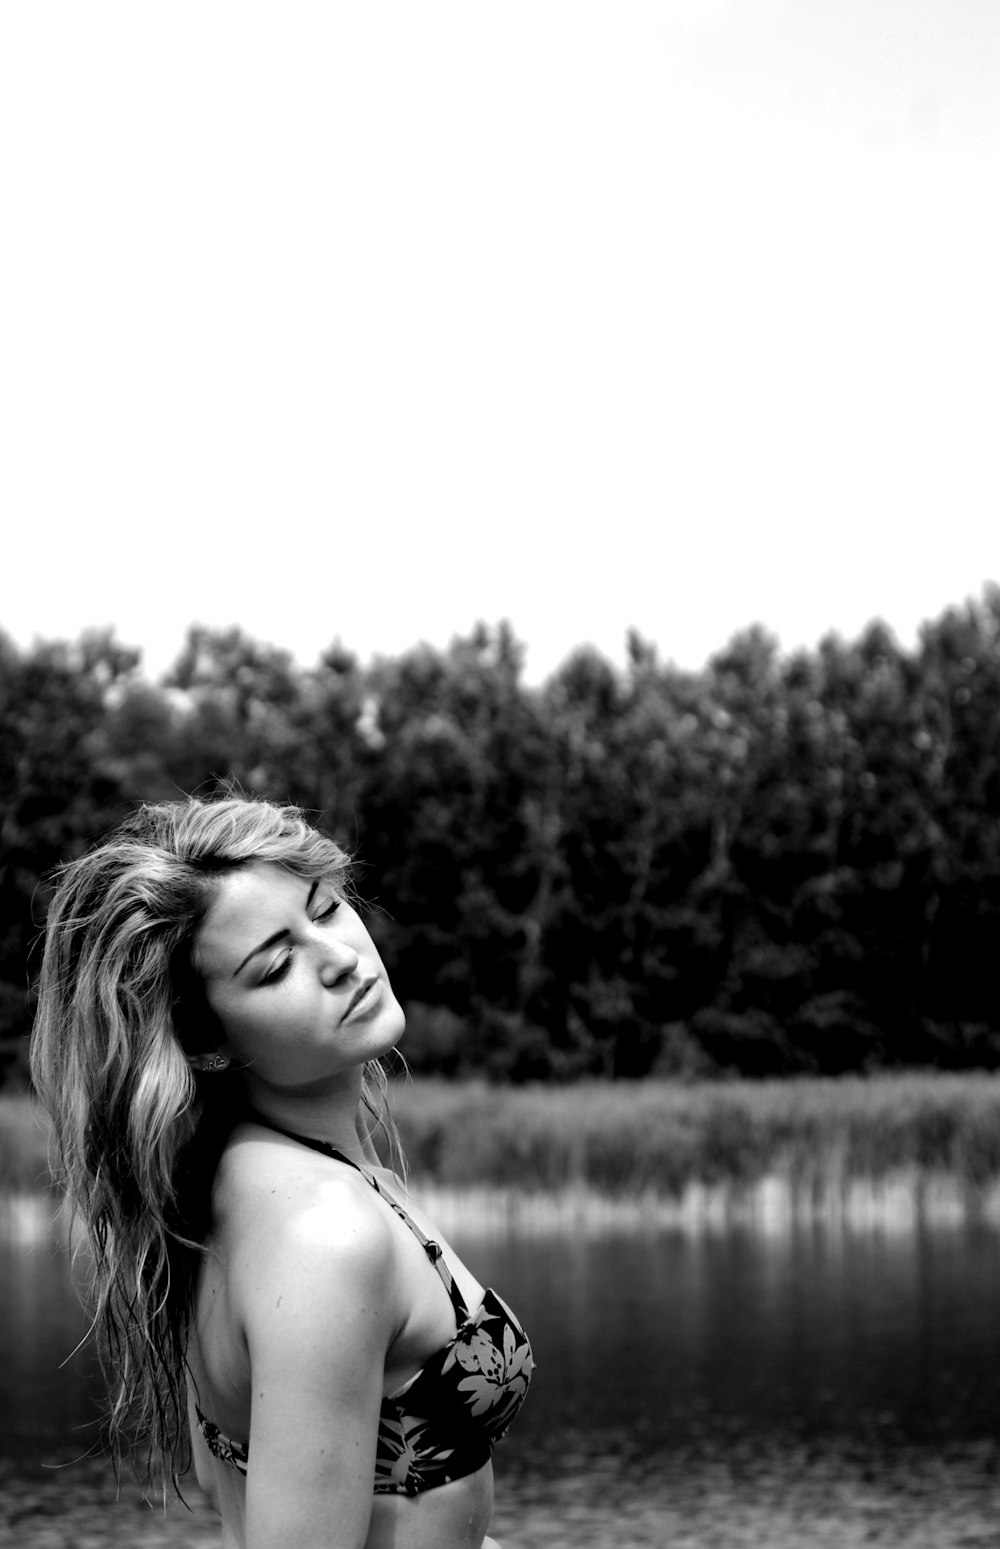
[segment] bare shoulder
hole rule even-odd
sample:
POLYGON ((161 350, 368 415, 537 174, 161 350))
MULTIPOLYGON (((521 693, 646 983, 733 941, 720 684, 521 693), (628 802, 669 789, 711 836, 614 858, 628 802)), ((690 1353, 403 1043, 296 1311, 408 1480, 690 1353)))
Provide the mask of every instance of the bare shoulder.
POLYGON ((245 1325, 281 1300, 311 1322, 310 1311, 317 1304, 328 1309, 330 1296, 335 1294, 342 1313, 353 1303, 370 1307, 376 1295, 383 1316, 392 1317, 395 1254, 393 1234, 369 1186, 361 1175, 304 1148, 277 1146, 240 1136, 224 1155, 216 1188, 218 1213, 226 1244, 232 1304, 245 1325))
POLYGON ((368 1540, 378 1424, 387 1353, 397 1333, 402 1295, 395 1236, 376 1195, 360 1172, 297 1145, 275 1142, 249 1128, 236 1131, 220 1165, 216 1188, 216 1222, 232 1333, 240 1354, 244 1435, 250 1436, 251 1462, 246 1485, 246 1542, 272 1545, 362 1544, 368 1540))

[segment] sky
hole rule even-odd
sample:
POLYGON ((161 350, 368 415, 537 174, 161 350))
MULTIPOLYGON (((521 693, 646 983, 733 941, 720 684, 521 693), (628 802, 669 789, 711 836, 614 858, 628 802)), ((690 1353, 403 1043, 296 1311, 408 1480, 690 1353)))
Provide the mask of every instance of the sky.
POLYGON ((920 624, 1000 577, 1000 7, 995 0, 379 0, 360 4, 15 0, 0 9, 0 490, 0 627, 22 645, 110 624, 155 676, 177 656, 189 623, 241 627, 310 664, 335 637, 366 659, 509 618, 537 679, 585 641, 618 660, 632 626, 681 666, 697 667, 739 629, 760 621, 789 649, 884 618, 907 644, 920 624))

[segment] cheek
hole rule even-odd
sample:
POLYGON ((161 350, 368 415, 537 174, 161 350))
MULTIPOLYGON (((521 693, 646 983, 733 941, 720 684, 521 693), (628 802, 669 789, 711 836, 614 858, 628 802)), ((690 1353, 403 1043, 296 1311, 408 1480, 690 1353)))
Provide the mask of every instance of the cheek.
POLYGON ((315 1028, 316 1018, 311 1004, 289 992, 246 998, 220 1014, 220 1022, 232 1047, 251 1056, 289 1046, 308 1038, 315 1028))
POLYGON ((214 1017, 222 1029, 227 1031, 233 1019, 231 1006, 226 1003, 226 998, 209 986, 205 996, 205 1004, 210 1016, 214 1017))
POLYGON ((254 1013, 254 1008, 243 1005, 235 1005, 224 996, 217 996, 214 1001, 209 997, 208 1004, 218 1024, 219 1029, 225 1040, 235 1047, 254 1037, 258 1020, 254 1013))

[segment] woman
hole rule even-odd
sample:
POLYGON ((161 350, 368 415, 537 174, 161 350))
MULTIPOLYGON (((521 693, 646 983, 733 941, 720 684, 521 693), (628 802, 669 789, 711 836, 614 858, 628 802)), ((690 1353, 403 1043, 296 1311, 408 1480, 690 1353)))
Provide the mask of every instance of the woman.
POLYGON ((477 1549, 487 1545, 492 1499, 491 1451, 521 1404, 533 1366, 527 1338, 504 1302, 481 1286, 405 1195, 379 1060, 392 1050, 405 1024, 381 960, 350 896, 348 857, 292 808, 230 797, 144 806, 102 845, 63 869, 49 915, 31 1062, 36 1086, 52 1116, 60 1176, 93 1248, 95 1317, 112 1386, 111 1437, 137 1433, 173 1480, 188 1466, 188 1439, 199 1483, 222 1518, 224 1549, 477 1549), (394 1171, 381 1169, 371 1138, 380 1125, 392 1145, 394 1171))

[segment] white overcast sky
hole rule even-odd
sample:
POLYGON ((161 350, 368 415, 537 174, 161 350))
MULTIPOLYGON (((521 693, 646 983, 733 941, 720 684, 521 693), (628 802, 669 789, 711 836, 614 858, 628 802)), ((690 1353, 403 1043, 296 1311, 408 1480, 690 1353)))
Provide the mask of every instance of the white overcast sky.
POLYGON ((584 639, 618 659, 629 624, 657 641, 663 656, 696 667, 739 627, 760 620, 789 648, 834 628, 851 637, 878 614, 908 642, 917 624, 1000 575, 1000 5, 997 0, 496 0, 260 4, 250 0, 8 0, 0 9, 0 495, 3 529, 0 626, 22 643, 111 622, 155 674, 175 657, 188 623, 237 624, 310 662, 336 635, 365 658, 509 617, 538 677, 584 639))

